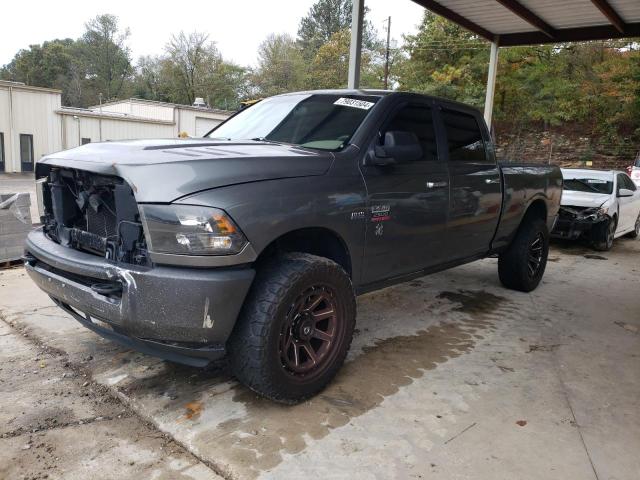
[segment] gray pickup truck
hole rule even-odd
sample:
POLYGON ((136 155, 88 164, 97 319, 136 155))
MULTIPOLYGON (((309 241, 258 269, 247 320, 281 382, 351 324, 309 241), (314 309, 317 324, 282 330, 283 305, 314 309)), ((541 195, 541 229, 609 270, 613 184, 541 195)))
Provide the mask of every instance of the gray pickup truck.
POLYGON ((563 180, 558 167, 497 163, 490 135, 479 111, 464 105, 416 94, 357 90, 299 92, 272 97, 240 111, 201 139, 123 141, 92 144, 48 156, 37 163, 36 176, 42 199, 42 227, 29 234, 24 257, 27 274, 54 302, 88 328, 125 346, 173 361, 201 367, 227 354, 233 372, 241 382, 260 394, 280 402, 293 403, 312 396, 330 382, 345 359, 354 331, 357 295, 489 256, 497 256, 500 281, 508 288, 529 292, 539 284, 547 261, 549 232, 558 214, 563 180))

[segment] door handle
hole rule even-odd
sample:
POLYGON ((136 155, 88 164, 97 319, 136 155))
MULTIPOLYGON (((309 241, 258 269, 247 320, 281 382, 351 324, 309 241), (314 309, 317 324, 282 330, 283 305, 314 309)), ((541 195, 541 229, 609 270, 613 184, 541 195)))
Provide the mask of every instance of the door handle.
POLYGON ((500 182, 500 178, 491 179, 487 178, 485 180, 486 185, 487 184, 496 184, 500 182))
POLYGON ((443 188, 447 186, 449 184, 445 181, 433 182, 429 181, 427 182, 426 183, 426 188, 428 189, 443 188))

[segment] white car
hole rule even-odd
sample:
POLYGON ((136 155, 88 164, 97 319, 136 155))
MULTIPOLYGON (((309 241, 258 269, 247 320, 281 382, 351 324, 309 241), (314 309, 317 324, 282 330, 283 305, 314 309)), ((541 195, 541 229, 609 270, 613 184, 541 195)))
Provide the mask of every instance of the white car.
POLYGON ((614 239, 624 235, 635 238, 640 235, 640 190, 625 172, 582 169, 562 169, 564 184, 559 216, 551 236, 559 238, 577 239, 582 237, 588 240, 596 250, 608 250, 612 247, 614 239))

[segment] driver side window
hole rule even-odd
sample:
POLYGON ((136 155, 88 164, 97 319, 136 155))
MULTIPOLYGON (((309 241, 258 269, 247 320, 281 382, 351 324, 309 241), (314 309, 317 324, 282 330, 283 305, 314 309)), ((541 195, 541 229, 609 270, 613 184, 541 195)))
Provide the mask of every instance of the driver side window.
POLYGON ((437 150, 436 139, 433 121, 432 111, 430 107, 418 105, 406 105, 396 112, 384 129, 385 132, 392 131, 401 131, 414 133, 418 139, 422 148, 423 156, 418 161, 437 161, 437 150))

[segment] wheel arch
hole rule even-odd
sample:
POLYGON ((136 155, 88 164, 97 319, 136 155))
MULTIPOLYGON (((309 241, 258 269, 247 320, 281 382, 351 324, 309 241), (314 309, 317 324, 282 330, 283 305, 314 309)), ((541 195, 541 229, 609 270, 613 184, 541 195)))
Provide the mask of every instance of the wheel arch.
POLYGON ((306 253, 328 258, 341 266, 352 279, 353 277, 353 267, 351 254, 344 239, 335 231, 325 227, 305 227, 286 232, 273 240, 261 251, 255 262, 257 266, 278 253, 291 252, 299 252, 306 253))
POLYGON ((548 213, 547 204, 543 198, 538 197, 531 201, 527 207, 520 223, 522 223, 532 218, 538 218, 546 222, 547 222, 548 213))

